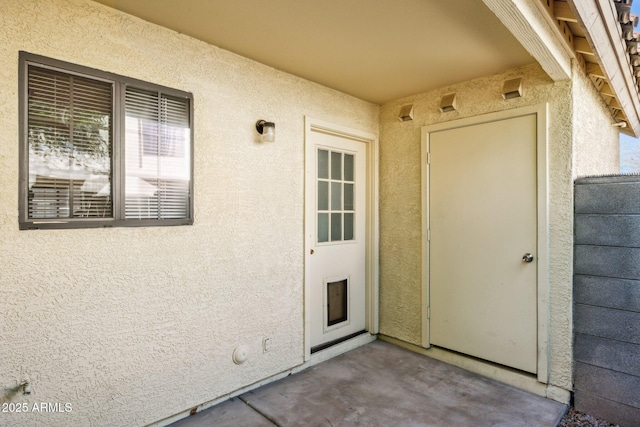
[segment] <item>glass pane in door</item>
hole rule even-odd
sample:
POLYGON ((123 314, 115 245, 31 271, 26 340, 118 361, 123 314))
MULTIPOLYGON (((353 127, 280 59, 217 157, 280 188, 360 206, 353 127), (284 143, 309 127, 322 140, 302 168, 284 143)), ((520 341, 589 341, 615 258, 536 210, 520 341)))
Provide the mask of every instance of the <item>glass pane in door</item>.
POLYGON ((317 192, 316 196, 317 206, 317 243, 336 242, 355 239, 354 233, 355 227, 355 197, 356 187, 354 171, 355 165, 355 155, 327 149, 317 149, 317 192))
POLYGON ((317 172, 318 178, 327 179, 329 178, 329 172, 328 174, 329 166, 329 152, 326 150, 318 150, 318 170, 317 172))

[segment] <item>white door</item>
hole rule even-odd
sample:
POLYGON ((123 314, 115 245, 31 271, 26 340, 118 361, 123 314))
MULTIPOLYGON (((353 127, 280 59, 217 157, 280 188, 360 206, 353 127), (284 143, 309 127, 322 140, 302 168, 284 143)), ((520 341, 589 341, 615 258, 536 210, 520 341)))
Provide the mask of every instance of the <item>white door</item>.
POLYGON ((428 147, 430 155, 429 180, 430 278, 430 342, 435 345, 525 371, 535 373, 537 369, 537 223, 536 114, 430 133, 428 147))
POLYGON ((310 293, 308 301, 311 352, 366 330, 366 226, 367 178, 366 143, 340 135, 325 133, 321 131, 311 131, 308 146, 307 192, 314 196, 309 198, 307 220, 312 224, 307 224, 310 256, 308 263, 310 284, 307 288, 310 293))

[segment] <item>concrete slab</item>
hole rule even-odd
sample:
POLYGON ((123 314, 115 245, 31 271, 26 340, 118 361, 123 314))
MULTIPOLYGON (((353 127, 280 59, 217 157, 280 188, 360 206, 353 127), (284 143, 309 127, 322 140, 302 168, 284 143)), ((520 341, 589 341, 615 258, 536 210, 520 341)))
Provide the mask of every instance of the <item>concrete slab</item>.
POLYGON ((263 427, 274 427, 273 423, 240 400, 236 398, 232 398, 222 403, 172 424, 171 427, 236 427, 240 426, 263 427))
MULTIPOLYGON (((242 395, 240 399, 277 426, 400 426, 449 427, 454 426, 555 427, 566 410, 565 405, 531 394, 381 341, 376 341, 294 375, 242 395)), ((211 425, 212 424, 184 424, 180 427, 211 425)), ((237 425, 254 425, 248 420, 237 425)), ((188 417, 184 422, 196 417, 188 417)))

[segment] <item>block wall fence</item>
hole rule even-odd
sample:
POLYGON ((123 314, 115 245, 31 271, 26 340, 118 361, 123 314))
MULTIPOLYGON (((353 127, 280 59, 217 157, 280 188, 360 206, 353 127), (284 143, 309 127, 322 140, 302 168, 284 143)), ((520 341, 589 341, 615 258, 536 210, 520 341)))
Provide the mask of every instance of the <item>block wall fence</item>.
POLYGON ((575 207, 574 296, 574 404, 577 409, 624 427, 640 427, 640 175, 620 175, 614 176, 580 178, 575 181, 575 207))

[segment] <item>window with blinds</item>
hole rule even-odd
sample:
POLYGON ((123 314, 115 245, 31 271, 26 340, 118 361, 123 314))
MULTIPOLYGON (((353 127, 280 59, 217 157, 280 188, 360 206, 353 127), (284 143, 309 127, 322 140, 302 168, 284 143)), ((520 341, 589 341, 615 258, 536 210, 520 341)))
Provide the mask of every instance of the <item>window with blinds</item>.
POLYGON ((176 225, 192 223, 192 94, 120 76, 21 52, 20 67, 21 160, 20 165, 20 229, 121 226, 176 225))
POLYGON ((125 218, 154 219, 185 218, 189 212, 190 150, 189 107, 188 100, 173 97, 160 93, 127 86, 126 92, 125 111, 126 146, 125 161, 125 218))
POLYGON ((28 81, 28 118, 27 122, 28 144, 28 217, 34 219, 57 218, 112 218, 111 164, 112 142, 112 85, 106 82, 89 79, 34 66, 29 68, 28 81))

